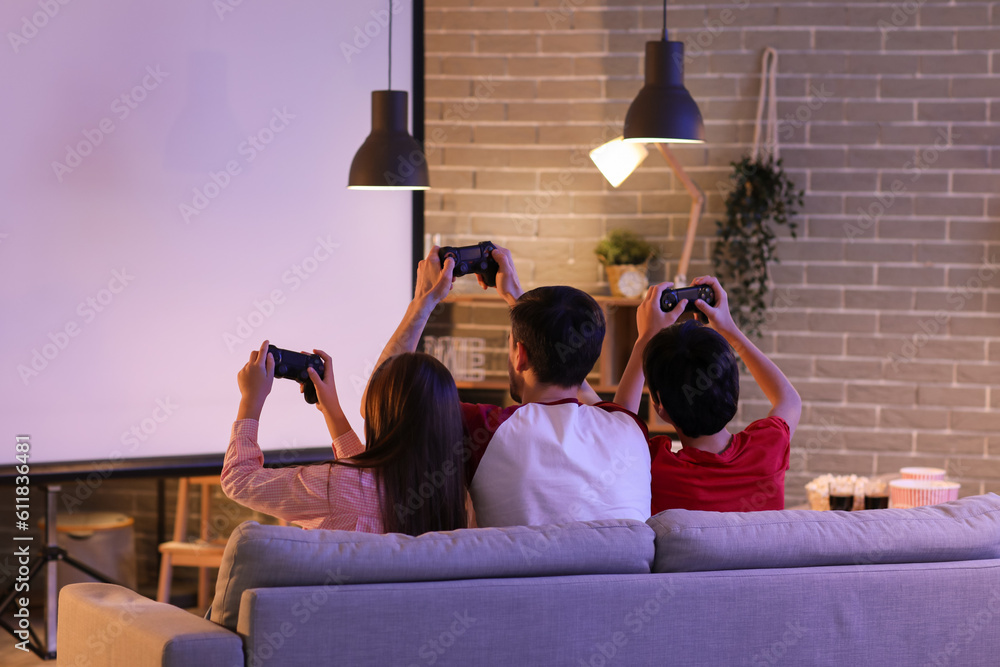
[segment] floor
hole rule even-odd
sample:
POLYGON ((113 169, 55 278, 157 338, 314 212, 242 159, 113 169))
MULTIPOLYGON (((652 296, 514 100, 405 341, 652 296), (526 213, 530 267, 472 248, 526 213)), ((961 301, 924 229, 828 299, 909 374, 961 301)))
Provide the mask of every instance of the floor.
POLYGON ((47 665, 57 665, 56 661, 44 661, 37 657, 34 653, 21 651, 15 647, 15 643, 19 640, 4 631, 0 630, 0 665, 7 667, 17 667, 47 665))

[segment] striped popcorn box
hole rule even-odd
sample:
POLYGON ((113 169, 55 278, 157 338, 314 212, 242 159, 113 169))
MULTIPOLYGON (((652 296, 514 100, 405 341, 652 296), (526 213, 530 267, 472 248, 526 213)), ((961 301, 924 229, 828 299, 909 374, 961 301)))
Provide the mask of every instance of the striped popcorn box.
POLYGON ((939 480, 944 480, 946 474, 946 470, 938 468, 924 467, 905 467, 900 469, 901 478, 906 479, 939 480))
POLYGON ((937 504, 953 500, 957 500, 960 487, 959 483, 940 480, 900 479, 889 482, 890 494, 890 507, 897 508, 909 508, 937 504))

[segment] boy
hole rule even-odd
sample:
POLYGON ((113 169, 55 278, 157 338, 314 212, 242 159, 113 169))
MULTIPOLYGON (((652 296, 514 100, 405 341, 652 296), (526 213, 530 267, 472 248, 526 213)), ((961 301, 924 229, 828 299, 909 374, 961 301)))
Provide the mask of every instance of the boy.
POLYGON ((708 326, 694 320, 675 325, 687 302, 681 301, 671 312, 663 313, 659 306, 661 292, 673 285, 667 282, 650 288, 637 312, 638 336, 614 402, 630 410, 638 410, 644 374, 648 382, 653 409, 663 419, 675 427, 682 448, 672 453, 670 437, 660 435, 649 440, 652 463, 652 515, 671 508, 723 511, 752 511, 784 508, 784 474, 788 467, 790 442, 801 415, 801 398, 783 373, 736 327, 729 310, 728 297, 715 277, 702 276, 691 284, 712 286, 716 296, 714 308, 699 300, 695 305, 708 319, 708 326), (749 424, 743 431, 733 434, 726 427, 736 414, 739 392, 738 354, 772 405, 767 417, 749 424))

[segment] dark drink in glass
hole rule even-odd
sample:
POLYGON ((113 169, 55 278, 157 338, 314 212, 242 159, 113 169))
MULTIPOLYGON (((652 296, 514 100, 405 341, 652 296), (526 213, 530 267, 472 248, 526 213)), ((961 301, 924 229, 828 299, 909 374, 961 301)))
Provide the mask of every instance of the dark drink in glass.
POLYGON ((878 495, 872 496, 866 495, 864 501, 864 510, 877 509, 887 509, 889 504, 889 499, 887 495, 878 495))
POLYGON ((830 493, 829 498, 830 510, 852 511, 854 502, 854 495, 837 495, 833 493, 830 493))

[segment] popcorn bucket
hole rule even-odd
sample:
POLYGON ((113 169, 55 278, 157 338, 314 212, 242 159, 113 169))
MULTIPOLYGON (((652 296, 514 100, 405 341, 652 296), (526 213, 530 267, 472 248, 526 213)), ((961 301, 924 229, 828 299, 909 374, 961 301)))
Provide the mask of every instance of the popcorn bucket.
POLYGON ((890 494, 890 506, 894 508, 909 508, 937 504, 958 499, 959 483, 940 480, 916 479, 900 479, 889 482, 890 494))
POLYGON ((946 470, 938 468, 924 467, 905 467, 900 469, 900 474, 902 479, 942 480, 944 480, 946 474, 946 470))

